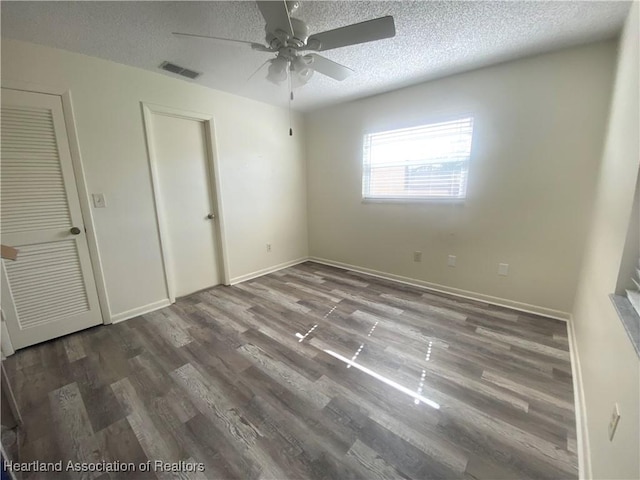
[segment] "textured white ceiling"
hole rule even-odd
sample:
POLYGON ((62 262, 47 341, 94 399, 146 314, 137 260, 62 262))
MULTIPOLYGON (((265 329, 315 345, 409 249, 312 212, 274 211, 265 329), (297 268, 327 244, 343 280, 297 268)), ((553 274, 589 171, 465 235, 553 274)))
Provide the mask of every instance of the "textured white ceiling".
MULTIPOLYGON (((342 83, 316 74, 307 85, 297 90, 293 108, 308 111, 337 102, 371 95, 459 72, 533 54, 613 37, 619 33, 630 6, 629 2, 553 1, 548 2, 432 1, 303 1, 295 15, 308 23, 311 34, 386 15, 394 15, 397 33, 395 38, 323 52, 325 56, 355 70, 355 74, 342 83)), ((287 105, 286 86, 278 87, 265 81, 266 67, 247 82, 250 76, 271 54, 252 51, 248 46, 171 36, 172 30, 260 42, 264 41, 264 21, 255 3, 250 1, 219 2, 13 2, 1 1, 2 36, 61 48, 173 76, 158 69, 163 60, 205 73, 194 82, 210 87, 277 105, 287 105)))

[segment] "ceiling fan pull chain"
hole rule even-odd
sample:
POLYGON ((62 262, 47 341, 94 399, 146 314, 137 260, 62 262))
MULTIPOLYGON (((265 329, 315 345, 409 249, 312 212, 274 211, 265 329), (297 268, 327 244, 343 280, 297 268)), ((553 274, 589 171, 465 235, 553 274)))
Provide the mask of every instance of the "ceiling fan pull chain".
POLYGON ((289 93, 290 93, 289 98, 289 122, 290 126, 289 131, 289 135, 292 136, 293 134, 292 126, 291 113, 291 105, 293 98, 293 93, 291 81, 291 74, 290 67, 287 68, 288 72, 288 76, 287 74, 288 79, 289 93))

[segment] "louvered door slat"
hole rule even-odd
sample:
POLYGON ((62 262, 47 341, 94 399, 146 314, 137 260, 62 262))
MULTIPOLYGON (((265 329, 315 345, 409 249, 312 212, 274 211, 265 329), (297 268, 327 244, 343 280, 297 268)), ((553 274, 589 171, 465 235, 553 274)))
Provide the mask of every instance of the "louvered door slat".
POLYGON ((74 292, 68 292, 67 296, 63 298, 65 291, 50 291, 48 295, 38 296, 38 303, 31 303, 28 308, 24 307, 21 313, 23 319, 28 317, 30 320, 29 324, 24 324, 23 327, 30 328, 41 319, 48 319, 48 321, 55 321, 60 318, 67 315, 72 311, 76 314, 86 312, 87 310, 87 304, 85 299, 78 298, 73 296, 74 292))
MULTIPOLYGON (((3 213, 8 217, 17 217, 22 218, 29 219, 29 217, 38 216, 42 214, 39 210, 38 212, 26 213, 3 213)), ((45 211, 49 211, 56 212, 56 207, 59 208, 65 204, 54 205, 49 205, 41 207, 45 211)))
POLYGON ((59 175, 59 170, 54 162, 39 163, 25 162, 18 162, 6 161, 6 167, 3 166, 2 178, 7 179, 12 176, 19 179, 29 175, 28 179, 33 178, 44 178, 44 179, 57 181, 57 175, 59 175))
MULTIPOLYGON (((33 175, 26 173, 22 176, 11 175, 8 171, 6 174, 2 174, 2 180, 4 184, 3 188, 24 191, 26 195, 29 191, 24 188, 28 188, 30 184, 37 186, 41 185, 52 191, 59 191, 61 187, 64 192, 64 183, 60 182, 56 177, 57 174, 47 176, 45 173, 41 174, 34 173, 33 175)), ((32 169, 37 170, 37 166, 32 169)), ((64 200, 64 197, 59 199, 64 200)), ((56 200, 59 198, 53 198, 56 200)))
MULTIPOLYGON (((43 187, 31 193, 30 197, 45 196, 49 196, 53 193, 57 192, 59 189, 59 187, 43 187)), ((25 196, 22 190, 19 185, 12 185, 11 187, 7 187, 7 191, 2 193, 6 193, 8 197, 9 196, 25 196)), ((62 198, 51 201, 51 204, 59 204, 64 205, 67 203, 65 199, 62 198)))
POLYGON ((3 142, 3 147, 14 144, 23 139, 27 139, 30 143, 30 145, 51 144, 56 145, 56 139, 51 129, 50 125, 48 129, 43 124, 43 127, 33 128, 21 128, 19 129, 8 126, 3 126, 4 131, 11 134, 11 137, 3 142), (38 137, 33 136, 34 131, 38 133, 38 137))
POLYGON ((35 115, 31 112, 23 109, 15 110, 10 110, 5 107, 3 111, 2 123, 3 122, 7 121, 9 125, 15 126, 15 128, 19 128, 26 124, 45 125, 49 123, 47 119, 43 119, 38 113, 43 109, 37 109, 35 115), (19 124, 11 123, 11 119, 19 118, 24 121, 19 124))
POLYGON ((14 281, 16 286, 21 285, 29 285, 34 288, 41 286, 45 286, 52 282, 56 282, 60 283, 64 282, 70 284, 77 280, 77 276, 72 272, 68 272, 63 274, 57 273, 53 273, 49 275, 45 276, 34 281, 31 278, 27 281, 19 282, 15 282, 15 278, 14 281))
MULTIPOLYGON (((32 262, 34 267, 37 266, 39 275, 37 279, 31 278, 25 280, 27 280, 34 284, 38 282, 40 278, 45 278, 49 276, 61 276, 68 272, 63 262, 68 261, 75 261, 75 255, 71 253, 67 255, 56 255, 52 257, 43 257, 37 261, 32 262)), ((20 283, 23 279, 15 278, 14 280, 16 284, 20 283)))
MULTIPOLYGON (((27 307, 23 307, 21 312, 23 320, 28 315, 32 318, 41 314, 43 309, 42 306, 46 306, 47 315, 52 321, 61 316, 58 312, 63 311, 67 312, 70 305, 74 305, 74 309, 79 313, 87 311, 87 303, 85 298, 77 296, 78 291, 55 289, 43 290, 42 295, 38 296, 38 303, 32 303, 27 307)), ((83 287, 76 287, 77 290, 83 287)))
POLYGON ((37 162, 40 161, 57 162, 58 158, 57 155, 49 153, 43 152, 33 153, 35 152, 11 152, 13 153, 4 152, 2 156, 3 160, 9 161, 10 160, 19 160, 23 162, 27 162, 30 160, 37 162))
POLYGON ((38 302, 31 302, 28 307, 24 307, 21 311, 21 317, 23 320, 23 327, 29 328, 41 318, 46 318, 50 321, 54 321, 59 318, 63 317, 62 312, 66 315, 71 311, 75 311, 76 314, 87 311, 87 304, 85 299, 74 296, 75 292, 71 292, 64 290, 53 290, 41 296, 38 296, 38 302), (24 318, 30 318, 29 323, 24 322, 24 318), (66 292, 66 297, 63 296, 66 292))
POLYGON ((9 153, 13 151, 42 151, 49 152, 57 147, 56 146, 55 142, 36 141, 26 138, 15 138, 15 140, 3 142, 2 151, 9 153), (24 143, 29 142, 29 145, 24 143))
POLYGON ((33 130, 26 132, 19 132, 9 129, 5 129, 5 133, 11 133, 12 139, 3 141, 2 150, 17 149, 25 148, 24 142, 30 142, 27 148, 31 149, 35 147, 51 148, 56 146, 55 136, 42 132, 38 132, 41 138, 34 139, 33 134, 33 130))
POLYGON ((70 275, 69 271, 65 269, 62 262, 69 261, 76 261, 73 255, 61 255, 50 258, 44 257, 38 262, 34 262, 34 267, 38 267, 38 271, 39 275, 38 278, 15 278, 14 281, 16 285, 27 281, 32 284, 43 283, 52 279, 59 278, 70 275))

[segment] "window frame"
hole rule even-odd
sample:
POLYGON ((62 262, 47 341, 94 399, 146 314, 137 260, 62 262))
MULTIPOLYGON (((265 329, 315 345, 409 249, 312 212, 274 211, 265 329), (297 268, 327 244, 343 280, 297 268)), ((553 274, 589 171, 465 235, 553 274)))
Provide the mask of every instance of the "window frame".
POLYGON ((361 203, 386 203, 407 204, 412 203, 421 204, 425 203, 446 204, 464 204, 467 199, 469 174, 472 161, 475 128, 476 126, 476 116, 470 112, 466 112, 455 115, 408 124, 400 125, 394 125, 389 128, 370 130, 363 130, 362 133, 360 148, 361 160, 360 164, 361 168, 361 203), (367 191, 367 183, 370 179, 370 172, 367 176, 367 168, 370 168, 370 164, 365 163, 365 147, 368 136, 387 133, 402 130, 433 126, 440 124, 458 121, 463 121, 469 119, 471 122, 471 139, 467 161, 466 182, 464 196, 381 196, 371 196, 367 191))

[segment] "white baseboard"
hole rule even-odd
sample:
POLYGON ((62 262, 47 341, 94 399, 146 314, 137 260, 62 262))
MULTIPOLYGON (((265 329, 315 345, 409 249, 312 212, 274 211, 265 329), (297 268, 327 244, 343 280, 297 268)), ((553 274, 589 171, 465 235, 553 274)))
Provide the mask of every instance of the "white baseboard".
POLYGON ((366 268, 334 261, 317 257, 309 257, 309 261, 354 271, 372 276, 434 291, 447 294, 458 297, 482 302, 542 316, 567 322, 570 317, 569 313, 547 308, 478 293, 455 288, 411 278, 388 273, 366 268))
MULTIPOLYGON (((113 315, 111 318, 112 323, 116 323, 169 306, 171 303, 169 299, 164 299, 159 301, 133 309, 113 315)), ((307 256, 298 259, 273 266, 231 279, 229 283, 230 285, 234 285, 255 278, 295 265, 302 263, 308 260, 307 256)))
POLYGON ((229 284, 233 285, 247 281, 279 270, 302 263, 310 259, 307 257, 303 257, 298 259, 286 262, 273 266, 269 267, 256 271, 243 275, 236 277, 230 280, 229 284))
POLYGON ((592 479, 591 461, 585 398, 582 378, 580 361, 575 332, 573 317, 568 320, 568 337, 571 360, 575 410, 576 424, 577 450, 579 465, 579 479, 583 480, 588 480, 592 479))
POLYGON ((111 320, 113 324, 118 323, 135 317, 141 315, 166 307, 171 305, 170 299, 164 299, 159 301, 155 302, 120 313, 111 316, 111 320))

